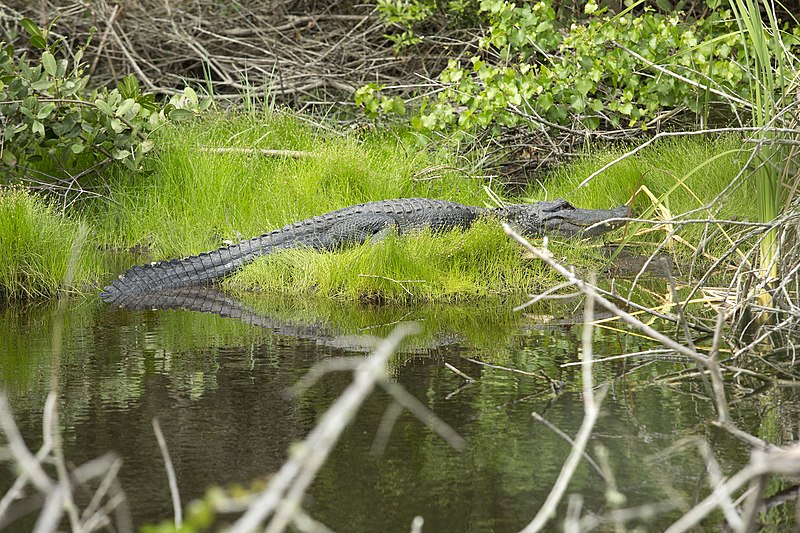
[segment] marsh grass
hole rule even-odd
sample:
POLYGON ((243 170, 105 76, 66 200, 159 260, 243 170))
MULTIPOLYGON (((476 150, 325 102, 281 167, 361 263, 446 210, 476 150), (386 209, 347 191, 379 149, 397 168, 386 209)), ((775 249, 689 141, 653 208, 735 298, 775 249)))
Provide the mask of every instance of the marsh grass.
POLYGON ((25 299, 55 295, 60 289, 71 290, 80 290, 84 285, 97 283, 103 268, 101 259, 96 251, 86 246, 81 247, 75 267, 75 272, 69 285, 63 287, 70 265, 70 254, 73 247, 88 230, 84 222, 64 216, 52 204, 21 189, 0 189, 0 290, 0 299, 25 299))
POLYGON ((198 252, 222 245, 224 241, 251 237, 295 221, 350 205, 373 200, 406 196, 436 197, 480 204, 484 198, 481 181, 464 176, 453 159, 447 155, 405 151, 391 135, 374 133, 364 137, 336 135, 303 123, 298 119, 280 114, 258 117, 250 114, 232 117, 220 116, 163 131, 159 143, 164 147, 149 165, 150 177, 133 181, 126 175, 119 176, 112 187, 113 205, 99 213, 98 223, 106 237, 120 246, 146 245, 157 258, 198 252), (294 159, 239 153, 215 153, 209 150, 219 147, 308 151, 313 156, 294 159))
MULTIPOLYGON (((630 147, 593 147, 573 163, 556 171, 546 182, 547 192, 543 192, 541 185, 532 186, 528 194, 533 198, 563 196, 577 205, 594 205, 598 198, 608 199, 610 205, 599 205, 605 207, 627 203, 636 192, 632 207, 637 218, 660 220, 676 217, 678 221, 684 213, 693 212, 687 219, 758 220, 754 183, 746 181, 720 196, 738 174, 752 152, 752 148, 745 145, 739 135, 716 136, 665 139, 612 166, 594 178, 584 187, 578 187, 587 177, 628 151, 630 147), (642 194, 645 187, 652 195, 642 194)), ((730 249, 730 242, 722 237, 714 239, 704 238, 708 230, 703 223, 680 225, 675 232, 690 243, 697 245, 702 241, 703 250, 712 256, 716 256, 730 249)), ((660 231, 648 236, 635 235, 629 242, 658 243, 665 237, 665 231, 660 231)), ((669 251, 682 260, 694 255, 696 251, 686 246, 674 246, 669 251)), ((625 234, 630 237, 640 226, 633 223, 625 234)))
MULTIPOLYGON (((784 29, 777 17, 774 4, 766 1, 748 0, 736 0, 730 3, 743 39, 747 43, 743 67, 750 85, 750 91, 753 102, 751 111, 752 125, 763 129, 757 136, 763 145, 759 157, 760 164, 753 172, 752 178, 756 185, 758 212, 760 222, 771 223, 778 217, 787 196, 785 187, 796 189, 796 179, 791 178, 792 159, 787 150, 776 142, 786 135, 765 130, 766 128, 784 125, 786 119, 782 116, 795 101, 798 78, 798 58, 792 52, 790 43, 793 39, 790 33, 788 41, 784 41, 784 29), (789 178, 786 183, 781 182, 785 174, 789 178)), ((764 235, 759 244, 759 273, 762 283, 771 283, 779 277, 780 250, 777 228, 771 228, 764 235)), ((761 306, 769 308, 773 306, 772 296, 767 290, 759 289, 758 300, 761 306)), ((761 312, 758 321, 767 321, 767 315, 761 312)))
MULTIPOLYGON (((275 113, 262 116, 251 114, 216 117, 162 131, 160 153, 150 161, 146 177, 118 176, 112 184, 112 202, 95 211, 100 236, 116 248, 139 247, 149 251, 146 260, 193 254, 262 233, 301 219, 354 204, 388 198, 416 196, 447 199, 474 205, 490 205, 483 181, 450 153, 410 150, 389 132, 337 135, 287 114, 275 113), (267 157, 249 153, 215 153, 217 147, 306 151, 308 157, 267 157)), ((435 301, 465 301, 489 296, 540 291, 555 282, 552 271, 525 257, 494 222, 485 221, 466 232, 455 231, 445 235, 418 234, 395 236, 336 253, 321 254, 307 250, 290 250, 262 258, 223 282, 229 290, 268 291, 288 295, 319 295, 335 299, 374 302, 435 301)), ((700 207, 720 192, 735 174, 742 143, 733 137, 715 140, 681 140, 654 146, 604 172, 583 189, 576 187, 586 176, 624 151, 598 148, 542 180, 547 190, 535 185, 520 202, 564 197, 579 206, 604 208, 626 203, 637 188, 644 185, 676 214, 700 207)), ((604 241, 563 241, 551 238, 550 247, 559 258, 582 269, 605 270, 607 261, 597 249, 604 241)), ((752 202, 736 200, 723 215, 739 218, 750 218, 752 202)), ((637 214, 653 215, 652 202, 640 194, 634 204, 637 214)), ((744 199, 749 193, 745 186, 732 193, 744 199)), ((622 230, 608 236, 608 240, 620 238, 622 230)))

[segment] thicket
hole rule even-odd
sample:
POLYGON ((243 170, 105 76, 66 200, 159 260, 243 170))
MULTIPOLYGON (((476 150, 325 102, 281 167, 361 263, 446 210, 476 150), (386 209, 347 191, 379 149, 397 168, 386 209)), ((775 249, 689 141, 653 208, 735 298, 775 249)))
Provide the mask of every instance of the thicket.
MULTIPOLYGON (((412 128, 428 137, 434 132, 459 132, 471 134, 487 130, 492 136, 515 126, 587 134, 600 130, 601 137, 615 131, 617 136, 636 135, 636 131, 662 127, 665 121, 681 116, 691 124, 703 126, 710 122, 743 125, 737 114, 754 98, 745 67, 746 48, 753 48, 752 37, 741 32, 727 0, 710 0, 676 7, 666 0, 650 5, 642 1, 614 12, 610 3, 593 0, 573 6, 567 14, 559 1, 515 2, 504 0, 459 1, 441 4, 431 0, 380 0, 377 5, 397 51, 408 53, 425 41, 428 20, 451 15, 479 26, 481 36, 474 45, 449 56, 447 66, 419 90, 410 94, 405 88, 372 82, 356 91, 356 102, 373 118, 382 114, 408 116, 412 128), (681 8, 689 7, 695 16, 687 16, 681 8)), ((800 28, 789 17, 782 25, 784 45, 795 48, 800 42, 800 28)))
POLYGON ((3 130, 0 146, 0 159, 4 167, 2 184, 21 179, 37 187, 61 192, 82 191, 88 174, 112 162, 119 162, 131 171, 141 170, 143 156, 153 149, 152 133, 169 121, 186 119, 208 108, 212 101, 209 97, 200 98, 190 86, 163 102, 157 101, 154 94, 141 89, 135 75, 126 75, 113 89, 92 86, 84 57, 85 44, 72 51, 63 37, 54 36, 48 28, 40 28, 31 19, 24 18, 19 22, 29 36, 26 49, 18 50, 9 42, 0 41, 0 121, 3 130))

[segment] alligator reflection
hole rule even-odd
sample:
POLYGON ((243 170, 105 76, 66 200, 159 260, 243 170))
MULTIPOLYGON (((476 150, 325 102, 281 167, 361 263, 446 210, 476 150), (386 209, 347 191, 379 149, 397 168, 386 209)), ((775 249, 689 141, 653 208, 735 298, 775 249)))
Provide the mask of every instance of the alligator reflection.
MULTIPOLYGON (((312 341, 319 345, 348 351, 361 352, 371 351, 392 327, 400 322, 418 320, 428 324, 427 334, 403 345, 401 352, 427 353, 435 349, 464 342, 468 336, 463 330, 469 314, 463 307, 453 308, 458 318, 456 324, 447 319, 448 312, 441 306, 434 306, 410 308, 391 306, 375 306, 361 307, 361 317, 353 317, 353 306, 316 305, 305 302, 300 306, 280 300, 276 307, 274 299, 251 295, 240 298, 212 287, 188 287, 129 297, 121 308, 137 311, 144 310, 186 310, 235 319, 243 323, 265 329, 277 334, 312 341), (346 317, 338 317, 336 311, 349 310, 346 317)), ((513 331, 512 322, 517 323, 510 311, 481 314, 483 319, 489 320, 478 329, 505 337, 513 331)), ((475 326, 473 321, 467 320, 467 327, 475 326)))
POLYGON ((128 299, 123 307, 132 310, 185 310, 217 315, 226 318, 232 318, 253 326, 268 329, 275 333, 313 341, 320 345, 338 348, 350 351, 370 351, 380 339, 371 335, 351 335, 334 333, 330 327, 321 322, 293 322, 258 312, 243 301, 217 289, 209 287, 189 287, 155 293, 137 295, 128 299))

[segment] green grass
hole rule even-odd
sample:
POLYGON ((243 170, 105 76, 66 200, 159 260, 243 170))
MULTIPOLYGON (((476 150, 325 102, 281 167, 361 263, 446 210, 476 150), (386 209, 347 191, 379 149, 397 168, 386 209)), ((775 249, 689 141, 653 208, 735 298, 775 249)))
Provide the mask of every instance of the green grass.
MULTIPOLYGON (((100 244, 120 249, 140 247, 149 252, 130 259, 134 263, 193 254, 265 232, 291 222, 356 203, 395 197, 419 196, 448 199, 475 205, 487 205, 490 201, 481 179, 456 168, 462 163, 450 154, 411 150, 388 132, 339 135, 307 124, 288 114, 252 115, 216 115, 197 122, 167 128, 159 133, 157 154, 147 162, 147 173, 133 176, 122 171, 110 182, 110 201, 98 201, 87 208, 100 244), (315 156, 295 159, 236 153, 214 153, 214 146, 309 151, 315 156)), ((337 253, 321 254, 307 250, 291 250, 262 258, 224 282, 231 290, 266 291, 292 296, 316 295, 341 300, 384 301, 463 301, 495 295, 538 291, 560 280, 536 261, 527 258, 495 223, 484 222, 467 232, 395 236, 337 253)), ((741 142, 733 137, 715 140, 683 139, 658 143, 604 172, 582 189, 575 188, 585 177, 623 152, 623 148, 594 150, 542 180, 548 191, 534 185, 519 202, 564 197, 581 207, 610 207, 626 202, 639 183, 646 185, 675 214, 694 208, 716 196, 737 172, 744 156, 739 153, 741 142), (675 185, 684 177, 686 187, 675 185)), ((604 269, 604 261, 595 249, 601 240, 562 242, 552 238, 550 245, 556 256, 581 268, 604 269)), ((723 207, 719 217, 752 218, 753 205, 746 185, 723 207)), ((635 201, 636 212, 648 214, 649 200, 640 194, 635 201)), ((699 229, 681 230, 686 237, 699 239, 699 229)), ((609 237, 619 238, 621 230, 609 237)))
MULTIPOLYGON (((547 193, 538 185, 531 186, 527 194, 532 201, 545 198, 564 197, 579 206, 610 207, 628 202, 638 187, 645 186, 665 209, 674 216, 704 207, 710 206, 692 215, 691 219, 756 220, 757 214, 754 185, 747 179, 720 200, 713 201, 740 172, 751 151, 737 136, 724 136, 711 139, 692 136, 663 139, 611 167, 595 177, 585 187, 577 188, 589 176, 630 149, 630 147, 597 147, 589 150, 576 161, 560 168, 545 180, 547 193)), ((639 192, 632 204, 637 217, 658 221, 664 215, 646 194, 639 192)), ((677 234, 695 245, 701 240, 704 229, 703 224, 691 224, 679 227, 677 234)), ((705 251, 715 256, 731 248, 730 243, 721 237, 705 244, 705 251)), ((639 241, 658 242, 667 235, 662 231, 639 241)), ((677 247, 672 250, 678 254, 691 254, 691 250, 685 247, 677 247)))
POLYGON ((433 235, 429 232, 405 236, 390 236, 380 242, 329 254, 321 254, 307 250, 293 250, 264 257, 241 273, 225 281, 227 288, 264 290, 295 294, 319 293, 341 300, 390 301, 418 300, 459 301, 512 292, 535 291, 542 280, 549 277, 541 266, 525 259, 519 246, 507 239, 498 225, 484 222, 467 232, 454 231, 444 235, 433 235))
POLYGON ((360 202, 405 196, 439 197, 478 204, 485 199, 481 180, 466 178, 457 170, 437 168, 443 165, 453 167, 453 159, 441 154, 407 153, 391 135, 372 134, 363 139, 352 136, 342 137, 317 130, 290 116, 276 115, 259 118, 248 116, 213 116, 201 122, 165 130, 157 141, 162 148, 150 164, 150 177, 132 180, 125 174, 116 181, 111 195, 114 205, 102 204, 97 223, 106 239, 119 246, 146 245, 157 258, 198 252, 221 245, 224 241, 250 237, 291 222, 360 202), (310 151, 315 157, 293 159, 244 154, 212 153, 206 149, 214 147, 234 147, 310 151))
POLYGON ((99 279, 102 268, 100 258, 90 247, 80 245, 85 238, 86 226, 81 222, 65 217, 55 209, 53 205, 20 189, 0 189, 0 255, 3 259, 0 263, 0 300, 24 299, 54 295, 59 289, 80 290, 85 284, 94 284, 99 279), (70 262, 73 254, 76 262, 73 275, 70 271, 70 262))

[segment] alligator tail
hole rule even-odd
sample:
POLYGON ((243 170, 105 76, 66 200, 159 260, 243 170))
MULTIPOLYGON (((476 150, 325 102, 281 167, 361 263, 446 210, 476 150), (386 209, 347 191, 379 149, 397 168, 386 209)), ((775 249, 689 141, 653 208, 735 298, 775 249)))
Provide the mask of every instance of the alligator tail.
POLYGON ((134 266, 126 271, 104 289, 100 296, 106 302, 125 305, 129 299, 148 293, 166 291, 189 286, 207 285, 213 281, 228 275, 250 262, 270 248, 269 239, 270 233, 250 240, 180 259, 175 259, 134 266))

